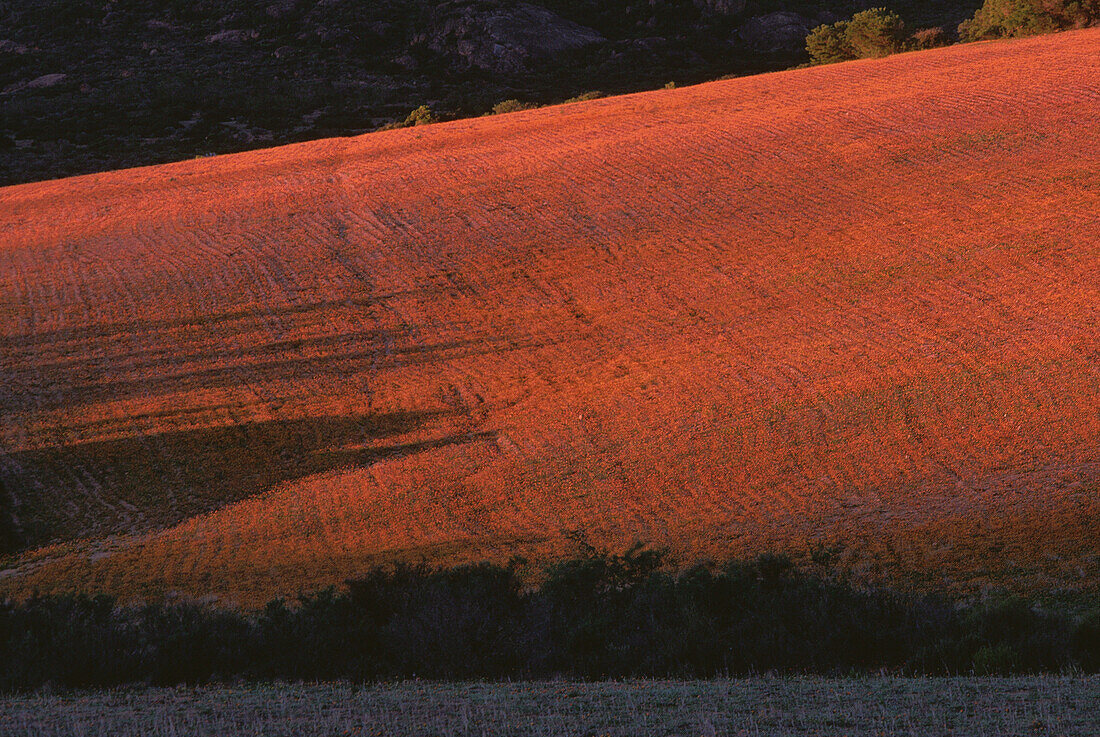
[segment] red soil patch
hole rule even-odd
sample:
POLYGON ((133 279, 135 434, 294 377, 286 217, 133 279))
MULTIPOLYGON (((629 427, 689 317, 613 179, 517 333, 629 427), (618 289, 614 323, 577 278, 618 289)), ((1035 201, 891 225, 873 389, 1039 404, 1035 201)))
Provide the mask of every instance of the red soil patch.
POLYGON ((1100 500, 1100 30, 1003 43, 975 44, 440 125, 0 189, 0 475, 23 538, 57 545, 11 558, 0 592, 96 587, 126 594, 219 593, 245 602, 339 581, 374 561, 401 554, 443 561, 569 552, 565 535, 582 530, 593 543, 620 547, 638 538, 692 556, 846 543, 846 566, 927 580, 1031 586, 1096 585, 1100 500))

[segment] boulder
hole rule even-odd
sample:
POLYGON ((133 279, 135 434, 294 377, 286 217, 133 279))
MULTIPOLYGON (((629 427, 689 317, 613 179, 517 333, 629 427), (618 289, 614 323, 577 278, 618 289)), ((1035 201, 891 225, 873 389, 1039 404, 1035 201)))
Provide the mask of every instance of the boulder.
POLYGON ((67 79, 68 75, 63 73, 53 73, 40 76, 31 80, 24 87, 32 89, 39 89, 53 87, 67 79))
POLYGON ((28 53, 28 48, 24 45, 7 39, 0 39, 0 53, 4 54, 21 55, 28 53))
POLYGON ((747 0, 693 0, 693 4, 701 11, 708 14, 729 17, 739 15, 744 12, 747 4, 747 0))
POLYGON ((553 57, 561 53, 604 42, 605 38, 595 31, 565 19, 541 7, 525 3, 486 8, 472 5, 453 6, 445 10, 432 28, 413 40, 442 55, 459 59, 463 65, 498 72, 517 72, 525 70, 531 61, 553 57))
POLYGON ((44 89, 53 87, 65 81, 69 75, 62 73, 54 73, 40 76, 32 79, 11 84, 4 88, 0 93, 5 94, 11 94, 20 92, 29 89, 44 89))
POLYGON ((755 51, 767 53, 793 52, 803 49, 805 45, 805 39, 811 29, 819 24, 814 19, 792 12, 781 11, 751 18, 737 30, 737 37, 755 51))
POLYGON ((267 6, 265 11, 268 16, 277 20, 286 18, 294 14, 298 7, 298 0, 279 0, 267 6))
POLYGON ((242 43, 253 40, 259 37, 258 31, 251 29, 232 29, 218 32, 210 35, 205 38, 208 43, 242 43))

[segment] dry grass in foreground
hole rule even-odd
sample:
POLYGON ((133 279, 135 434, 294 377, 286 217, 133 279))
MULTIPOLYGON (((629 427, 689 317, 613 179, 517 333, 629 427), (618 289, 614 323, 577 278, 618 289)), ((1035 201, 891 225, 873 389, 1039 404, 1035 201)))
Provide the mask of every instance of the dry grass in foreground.
POLYGON ((1100 733, 1100 678, 1046 677, 1005 678, 869 678, 865 679, 769 678, 703 681, 552 682, 496 684, 411 682, 365 687, 346 685, 292 685, 230 689, 147 689, 17 697, 0 699, 0 735, 146 737, 196 735, 295 735, 510 735, 840 735, 1036 735, 1091 736, 1100 733))

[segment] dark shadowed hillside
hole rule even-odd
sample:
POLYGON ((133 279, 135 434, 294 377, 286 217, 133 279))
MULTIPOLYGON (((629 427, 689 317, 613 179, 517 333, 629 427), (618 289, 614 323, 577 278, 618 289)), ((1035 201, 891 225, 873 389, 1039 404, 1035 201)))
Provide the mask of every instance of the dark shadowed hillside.
MULTIPOLYGON (((403 117, 425 103, 442 117, 480 115, 507 98, 546 104, 589 91, 622 92, 784 67, 804 61, 803 39, 809 29, 867 6, 867 0, 539 0, 530 4, 491 0, 267 0, 6 0, 0 1, 0 184, 10 184, 367 131, 403 117)), ((950 30, 977 7, 975 0, 920 2, 893 3, 915 25, 941 25, 950 30)))

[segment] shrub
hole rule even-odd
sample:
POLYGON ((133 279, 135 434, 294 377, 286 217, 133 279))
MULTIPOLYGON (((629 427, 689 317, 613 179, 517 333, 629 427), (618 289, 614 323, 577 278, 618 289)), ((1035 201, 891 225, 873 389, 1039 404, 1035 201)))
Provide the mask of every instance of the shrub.
POLYGON ((1019 657, 1011 646, 1002 643, 998 645, 984 646, 978 649, 973 656, 973 670, 978 675, 997 675, 1017 672, 1019 668, 1019 657))
POLYGON ((856 52, 847 39, 847 21, 842 21, 829 25, 821 25, 813 29, 807 37, 806 42, 806 48, 814 64, 826 64, 849 60, 857 58, 856 52))
POLYGON ((605 95, 600 91, 592 90, 564 100, 563 104, 588 101, 600 98, 605 95))
POLYGON ((441 120, 431 109, 428 105, 421 105, 409 113, 404 122, 404 126, 416 126, 436 123, 441 120))
POLYGON ((436 123, 441 121, 440 117, 434 113, 429 105, 421 105, 410 112, 403 121, 398 121, 382 126, 379 130, 390 130, 436 123))
POLYGON ((503 114, 534 109, 538 107, 538 104, 523 102, 516 99, 509 99, 500 102, 493 106, 492 111, 493 114, 503 114))
POLYGON ((884 8, 873 8, 855 14, 847 26, 845 34, 848 43, 860 58, 880 58, 903 50, 906 36, 905 25, 899 15, 884 8))
POLYGON ((1100 609, 1087 614, 1076 627, 1071 641, 1071 645, 1074 657, 1084 669, 1090 672, 1100 672, 1100 609))
POLYGON ((1100 0, 986 0, 971 19, 963 22, 958 29, 960 38, 966 41, 972 41, 1043 34, 1065 29, 1083 27, 1100 21, 1100 0))
POLYGON ((962 648, 973 650, 973 669, 981 674, 1026 672, 1039 672, 1055 669, 1070 660, 1070 624, 1064 616, 1033 608, 1021 599, 1009 599, 984 605, 967 613, 962 622, 962 648))
POLYGON ((806 48, 814 64, 824 64, 860 58, 878 58, 904 50, 906 43, 906 31, 904 22, 897 14, 884 8, 874 8, 854 14, 850 21, 842 21, 829 25, 821 25, 812 30, 806 40, 806 48))
POLYGON ((949 41, 947 35, 941 27, 933 27, 931 28, 922 28, 915 31, 910 38, 910 44, 913 49, 918 50, 923 50, 947 45, 949 41))

